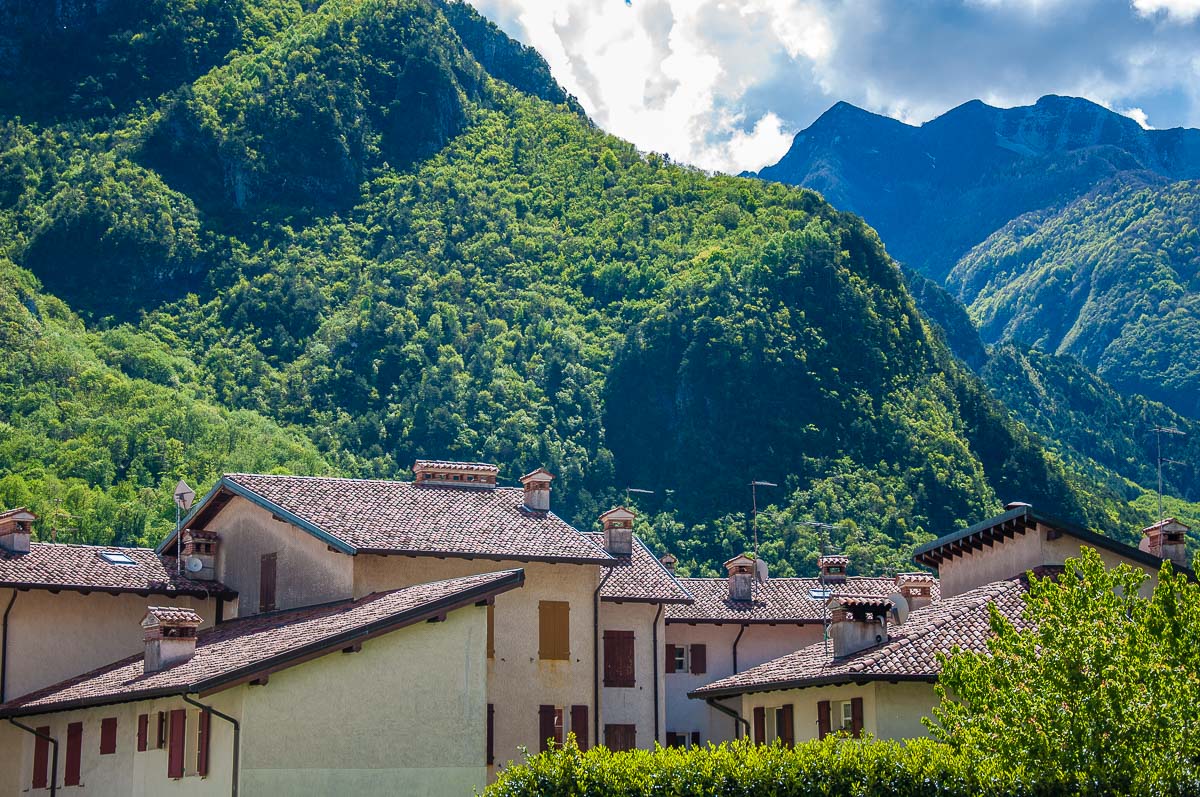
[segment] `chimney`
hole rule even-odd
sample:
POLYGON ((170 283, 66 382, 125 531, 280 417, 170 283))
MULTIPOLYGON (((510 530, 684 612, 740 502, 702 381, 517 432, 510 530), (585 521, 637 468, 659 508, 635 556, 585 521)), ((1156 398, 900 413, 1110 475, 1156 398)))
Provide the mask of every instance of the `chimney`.
POLYGON ((1191 528, 1173 518, 1167 518, 1142 530, 1143 537, 1139 545, 1139 549, 1161 558, 1170 560, 1177 567, 1190 567, 1186 552, 1186 533, 1191 528))
POLYGON ((484 489, 495 489, 498 472, 498 467, 488 463, 447 461, 441 460, 416 460, 413 467, 414 481, 418 486, 442 486, 484 489))
POLYGON ((888 640, 887 619, 894 604, 890 598, 877 596, 869 597, 834 595, 829 598, 830 620, 829 634, 832 641, 834 658, 842 658, 884 643, 888 640))
POLYGON ((190 609, 175 607, 158 607, 150 606, 141 622, 144 634, 145 649, 144 670, 147 674, 157 672, 190 660, 195 654, 197 630, 202 621, 199 615, 190 609))
POLYGON ((631 556, 633 543, 633 522, 636 516, 634 512, 623 507, 617 507, 599 515, 603 525, 605 551, 614 556, 631 556))
POLYGON ((754 576, 754 560, 744 555, 739 555, 723 563, 729 573, 729 599, 733 601, 751 601, 754 576))
POLYGON ((27 554, 30 550, 30 542, 33 522, 38 517, 22 507, 0 513, 0 551, 12 554, 27 554))
POLYGON ((524 505, 527 510, 534 512, 548 512, 550 504, 550 484, 555 477, 544 468, 539 468, 521 477, 520 481, 524 487, 524 505))
POLYGON ((674 555, 668 553, 659 558, 662 564, 670 573, 674 574, 675 572, 678 560, 674 555))
POLYGON ((216 580, 216 557, 221 537, 215 532, 204 530, 187 530, 183 531, 182 544, 183 567, 188 577, 194 580, 216 580))
POLYGON ((849 557, 838 555, 819 556, 818 563, 821 584, 839 584, 845 582, 849 561, 849 557))
POLYGON ((898 573, 895 579, 897 591, 907 602, 909 610, 915 610, 928 605, 933 601, 932 589, 935 581, 934 577, 930 574, 922 572, 898 573))

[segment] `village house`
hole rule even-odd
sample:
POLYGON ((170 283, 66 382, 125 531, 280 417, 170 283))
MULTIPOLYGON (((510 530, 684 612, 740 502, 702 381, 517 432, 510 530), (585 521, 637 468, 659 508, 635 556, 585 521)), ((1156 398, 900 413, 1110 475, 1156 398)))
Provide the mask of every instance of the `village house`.
MULTIPOLYGON (((1029 589, 1026 574, 1052 575, 1085 546, 1096 549, 1109 567, 1122 563, 1141 568, 1151 576, 1143 591, 1150 593, 1163 560, 1171 559, 1175 568, 1195 577, 1186 565, 1184 539, 1187 527, 1171 518, 1145 529, 1139 549, 1085 529, 1039 514, 1026 504, 1010 504, 1003 514, 921 546, 915 553, 916 562, 939 570, 941 598, 898 613, 895 595, 853 595, 835 589, 829 600, 829 641, 812 644, 766 663, 694 689, 689 696, 699 702, 723 700, 735 705, 741 732, 762 743, 803 741, 839 731, 897 739, 920 737, 928 732, 921 721, 938 701, 934 688, 939 672, 937 657, 958 648, 983 652, 990 630, 988 605, 993 605, 1020 628, 1023 595, 1029 589)), ((931 577, 913 573, 896 578, 903 595, 931 586, 931 577)))

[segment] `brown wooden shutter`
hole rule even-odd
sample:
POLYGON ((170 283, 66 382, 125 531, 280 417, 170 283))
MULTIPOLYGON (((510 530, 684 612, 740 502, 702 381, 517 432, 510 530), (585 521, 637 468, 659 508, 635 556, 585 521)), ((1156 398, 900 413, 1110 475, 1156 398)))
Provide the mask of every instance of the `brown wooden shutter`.
POLYGON ((38 736, 35 741, 32 788, 47 788, 48 784, 49 749, 50 745, 48 739, 43 737, 48 736, 50 732, 50 726, 42 726, 37 728, 38 736))
POLYGON ((265 612, 276 610, 276 575, 277 553, 270 553, 261 555, 260 562, 260 577, 259 612, 265 612))
POLYGON ((487 704, 486 727, 486 764, 491 767, 494 763, 494 718, 495 708, 494 704, 487 704))
POLYGON ((65 774, 64 786, 80 785, 82 738, 83 727, 82 722, 73 722, 68 725, 67 734, 65 774))
POLYGON ((614 752, 618 752, 636 749, 636 725, 630 724, 606 724, 604 728, 605 738, 605 747, 614 752))
POLYGON ((539 751, 544 752, 548 750, 549 746, 549 742, 555 735, 555 706, 551 705, 539 705, 539 751))
POLYGON ((676 673, 675 662, 675 646, 671 644, 667 644, 665 647, 665 655, 664 659, 665 671, 667 673, 676 673))
POLYGON ((117 718, 114 717, 102 718, 101 725, 100 754, 102 755, 115 754, 117 743, 117 718))
POLYGON ((781 707, 779 718, 783 726, 777 729, 777 734, 784 744, 790 747, 794 746, 795 739, 794 728, 794 712, 792 704, 786 704, 781 707))
POLYGON ((831 733, 831 705, 829 700, 819 701, 817 705, 818 738, 822 739, 831 733))
POLYGON ((764 744, 766 736, 765 730, 766 726, 765 717, 765 707, 754 707, 753 712, 754 738, 755 744, 764 744))
POLYGON ((181 779, 184 774, 186 711, 182 709, 170 710, 169 717, 168 762, 167 776, 172 779, 181 779))
POLYGON ((495 651, 494 642, 495 638, 494 629, 494 604, 487 604, 487 658, 495 658, 495 651))
POLYGON ((680 745, 680 737, 676 733, 668 731, 666 734, 666 747, 675 747, 680 745))
POLYGON ((146 751, 148 747, 149 714, 140 714, 138 718, 137 741, 137 751, 142 752, 146 751))
POLYGON ((690 671, 694 674, 702 674, 706 673, 706 644, 691 644, 691 666, 690 671))
POLYGON ((553 660, 566 660, 570 658, 569 634, 569 603, 562 601, 539 601, 539 658, 553 660))
POLYGON ((208 775, 209 760, 211 712, 201 709, 198 713, 198 721, 197 774, 202 777, 208 775))
POLYGON ((851 699, 852 721, 852 732, 855 737, 860 736, 863 729, 863 700, 860 696, 851 699))
POLYGON ((604 634, 604 686, 609 687, 635 687, 635 669, 634 664, 635 646, 634 631, 606 630, 604 634))
POLYGON ((589 723, 588 719, 589 713, 587 705, 573 705, 570 712, 571 726, 571 730, 575 735, 577 745, 581 751, 589 748, 589 723))
POLYGON ((691 734, 691 742, 693 746, 698 746, 701 744, 700 733, 699 731, 693 731, 691 734))
POLYGON ((161 749, 166 746, 167 732, 167 716, 166 712, 160 711, 158 714, 158 718, 156 740, 156 749, 161 749))

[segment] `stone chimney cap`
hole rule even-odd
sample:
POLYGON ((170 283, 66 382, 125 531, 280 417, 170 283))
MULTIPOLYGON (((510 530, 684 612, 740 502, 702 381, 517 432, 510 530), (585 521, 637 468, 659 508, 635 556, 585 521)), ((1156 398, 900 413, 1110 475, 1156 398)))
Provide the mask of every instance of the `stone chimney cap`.
POLYGON ((540 467, 520 477, 520 482, 524 485, 531 483, 549 483, 556 477, 543 467, 540 467))
POLYGON ((183 538, 185 541, 190 537, 197 540, 220 540, 220 535, 218 532, 206 529, 185 529, 183 533, 183 538))
POLYGON ((631 520, 636 518, 637 514, 633 511, 622 506, 618 506, 601 514, 599 517, 601 521, 612 519, 615 520, 631 520))
POLYGON ((1178 521, 1175 517, 1169 517, 1144 528, 1142 531, 1143 534, 1148 534, 1155 531, 1166 530, 1172 526, 1179 527, 1171 530, 1176 531, 1181 530, 1185 531, 1190 530, 1191 527, 1178 521))
POLYGON ((16 508, 0 512, 0 520, 6 520, 10 519, 23 522, 31 522, 37 519, 36 515, 23 506, 16 508))
POLYGON ((197 627, 203 622, 201 617, 194 610, 178 607, 167 607, 149 606, 142 622, 143 627, 158 625, 166 627, 197 627))
POLYGON ((749 567, 753 567, 754 560, 744 554, 740 554, 724 562, 724 566, 728 569, 739 566, 749 567))
POLYGON ((838 594, 832 594, 828 600, 828 604, 832 607, 836 606, 852 608, 876 609, 882 612, 887 612, 895 605, 893 600, 886 596, 869 596, 838 594))
POLYGON ((830 566, 847 566, 850 562, 849 557, 841 555, 825 555, 818 558, 818 567, 824 568, 830 566))
POLYGON ((417 459, 414 464, 414 472, 430 470, 450 470, 462 472, 469 472, 484 473, 494 475, 498 474, 498 466, 490 463, 449 461, 445 460, 431 460, 417 459))
POLYGON ((935 577, 931 574, 923 572, 908 572, 904 573, 898 573, 895 578, 896 585, 902 585, 914 583, 932 584, 936 581, 935 577))
POLYGON ((678 563, 678 559, 673 554, 667 553, 660 558, 660 562, 668 566, 672 566, 678 563))

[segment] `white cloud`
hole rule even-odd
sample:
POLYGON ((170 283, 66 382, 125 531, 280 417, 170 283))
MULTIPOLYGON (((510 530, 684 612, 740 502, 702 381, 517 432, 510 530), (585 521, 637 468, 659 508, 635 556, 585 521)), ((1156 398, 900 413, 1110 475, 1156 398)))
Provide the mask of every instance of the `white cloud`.
POLYGON ((1183 22, 1190 22, 1200 16, 1200 0, 1132 0, 1134 8, 1141 14, 1145 16, 1155 16, 1161 13, 1168 18, 1183 22))

